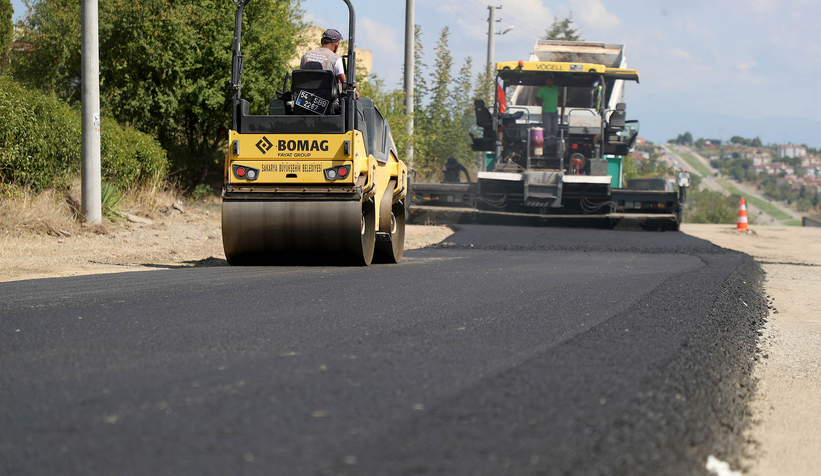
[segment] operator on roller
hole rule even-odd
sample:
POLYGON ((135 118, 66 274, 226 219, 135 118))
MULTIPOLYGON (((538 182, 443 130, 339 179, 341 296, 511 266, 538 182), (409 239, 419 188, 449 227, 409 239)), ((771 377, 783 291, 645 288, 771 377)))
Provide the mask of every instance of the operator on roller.
MULTIPOLYGON (((335 29, 326 29, 321 38, 321 46, 304 54, 301 60, 300 69, 319 70, 327 70, 332 71, 339 81, 341 85, 340 90, 344 92, 346 87, 347 81, 341 56, 337 55, 336 52, 343 38, 340 32, 335 29)), ((356 90, 356 97, 359 98, 359 94, 356 90)))

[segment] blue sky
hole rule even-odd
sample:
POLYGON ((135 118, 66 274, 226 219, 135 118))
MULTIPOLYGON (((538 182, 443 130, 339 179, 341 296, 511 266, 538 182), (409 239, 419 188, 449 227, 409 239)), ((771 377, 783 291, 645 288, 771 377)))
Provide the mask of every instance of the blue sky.
MULTIPOLYGON (((641 120, 641 134, 651 140, 663 141, 689 129, 695 137, 728 138, 733 135, 760 136, 766 142, 798 142, 821 148, 821 95, 815 84, 821 76, 821 36, 816 33, 821 20, 821 2, 810 0, 565 0, 557 3, 540 0, 498 0, 492 3, 479 0, 416 0, 416 23, 422 26, 427 65, 433 65, 433 51, 441 29, 447 25, 451 32, 450 48, 458 68, 465 57, 471 56, 477 66, 486 61, 488 4, 501 5, 497 31, 513 25, 514 29, 505 35, 496 37, 496 61, 527 59, 535 42, 555 18, 573 15, 580 33, 588 41, 626 44, 628 67, 640 69, 642 83, 628 85, 628 117, 641 120)), ((403 59, 405 2, 401 0, 352 0, 357 10, 357 46, 374 51, 374 71, 391 86, 399 85, 403 59)), ((326 28, 337 27, 347 38, 347 10, 341 0, 303 0, 302 6, 309 21, 326 28)), ((23 10, 22 0, 13 0, 16 20, 23 10)))

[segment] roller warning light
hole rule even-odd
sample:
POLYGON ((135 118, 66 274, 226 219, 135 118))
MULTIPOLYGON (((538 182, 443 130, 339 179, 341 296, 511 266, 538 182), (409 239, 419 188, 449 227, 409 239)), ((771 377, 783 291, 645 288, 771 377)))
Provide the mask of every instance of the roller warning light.
POLYGON ((349 168, 348 164, 343 166, 340 166, 328 168, 324 170, 325 176, 327 180, 338 180, 346 178, 349 174, 349 168))
POLYGON ((254 168, 242 165, 235 164, 232 166, 234 174, 237 178, 247 180, 256 180, 259 176, 259 169, 254 168))

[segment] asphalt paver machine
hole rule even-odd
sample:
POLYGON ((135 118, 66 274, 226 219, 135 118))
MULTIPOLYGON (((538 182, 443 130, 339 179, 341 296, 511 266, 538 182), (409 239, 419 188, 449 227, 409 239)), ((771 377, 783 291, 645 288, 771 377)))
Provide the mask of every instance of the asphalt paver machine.
MULTIPOLYGON (((681 221, 683 190, 636 190, 624 187, 622 162, 633 146, 638 132, 638 121, 626 121, 626 105, 624 101, 624 82, 639 81, 638 71, 604 64, 575 61, 578 57, 560 57, 554 54, 548 58, 570 61, 540 61, 538 55, 529 61, 496 63, 498 91, 493 105, 489 108, 481 101, 475 101, 475 111, 480 135, 473 138, 473 149, 486 155, 475 183, 412 184, 411 214, 415 219, 459 215, 472 217, 498 215, 537 217, 545 221, 564 220, 596 220, 615 225, 626 218, 646 228, 677 229, 681 221), (535 93, 550 77, 560 91, 557 136, 547 137, 535 93)), ((584 44, 585 51, 612 50, 621 55, 622 49, 603 44, 584 44)), ((551 42, 561 50, 579 46, 565 42, 551 42)), ((690 184, 683 176, 679 181, 681 189, 690 184)), ((587 58, 604 60, 607 56, 599 54, 587 58)))

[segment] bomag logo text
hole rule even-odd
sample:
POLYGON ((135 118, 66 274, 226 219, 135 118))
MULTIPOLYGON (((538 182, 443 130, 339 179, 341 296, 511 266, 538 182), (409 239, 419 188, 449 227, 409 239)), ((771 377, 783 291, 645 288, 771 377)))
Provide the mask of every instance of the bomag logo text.
POLYGON ((278 140, 277 145, 278 151, 329 151, 328 141, 324 140, 320 141, 316 140, 278 140))

